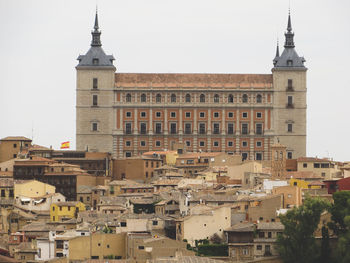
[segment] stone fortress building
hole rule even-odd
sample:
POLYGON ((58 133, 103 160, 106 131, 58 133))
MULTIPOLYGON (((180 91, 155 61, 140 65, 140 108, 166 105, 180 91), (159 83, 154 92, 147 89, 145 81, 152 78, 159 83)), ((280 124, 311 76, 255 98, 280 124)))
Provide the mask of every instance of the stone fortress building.
POLYGON ((287 147, 287 158, 296 158, 306 155, 306 73, 307 69, 304 65, 305 60, 295 52, 294 37, 289 13, 284 49, 280 56, 278 44, 271 74, 172 74, 118 73, 113 63, 114 57, 106 54, 102 48, 97 12, 96 14, 91 46, 87 53, 78 57, 77 73, 76 130, 76 150, 111 152, 114 157, 131 157, 150 151, 173 149, 175 145, 183 145, 187 151, 205 151, 234 153, 241 154, 244 159, 271 160, 271 147, 277 140, 287 147))

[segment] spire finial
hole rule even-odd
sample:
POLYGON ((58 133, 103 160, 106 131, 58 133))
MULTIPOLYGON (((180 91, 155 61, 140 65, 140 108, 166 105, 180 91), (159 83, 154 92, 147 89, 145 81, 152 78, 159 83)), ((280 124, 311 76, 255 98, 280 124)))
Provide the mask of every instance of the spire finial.
POLYGON ((95 16, 94 29, 91 34, 92 34, 92 39, 91 46, 102 46, 100 39, 101 31, 100 33, 98 22, 98 18, 97 5, 96 8, 96 12, 95 16))
POLYGON ((288 16, 288 20, 287 31, 290 32, 292 31, 291 21, 290 8, 289 9, 288 16))
POLYGON ((276 57, 277 57, 281 56, 279 54, 279 40, 277 37, 277 42, 276 53, 276 57))
POLYGON ((284 47, 287 48, 293 48, 295 47, 294 42, 294 33, 292 31, 291 21, 290 8, 288 12, 288 17, 287 32, 285 34, 285 43, 284 47))

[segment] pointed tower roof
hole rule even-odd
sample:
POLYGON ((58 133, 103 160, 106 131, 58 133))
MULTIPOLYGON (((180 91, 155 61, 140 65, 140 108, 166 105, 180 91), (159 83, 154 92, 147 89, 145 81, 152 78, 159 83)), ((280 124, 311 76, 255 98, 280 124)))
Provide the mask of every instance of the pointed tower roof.
POLYGON ((99 30, 98 17, 98 13, 96 8, 95 20, 93 30, 91 33, 92 37, 91 46, 89 50, 85 55, 81 55, 77 58, 79 62, 79 63, 76 68, 89 67, 99 67, 100 69, 104 68, 109 69, 109 68, 115 70, 115 66, 113 64, 114 59, 113 55, 106 55, 103 49, 102 50, 102 45, 100 37, 101 35, 101 31, 99 30))
POLYGON ((294 38, 294 32, 292 31, 291 16, 289 11, 288 17, 287 30, 285 33, 285 40, 284 49, 281 55, 279 56, 278 57, 279 53, 278 46, 276 52, 276 57, 273 59, 274 69, 279 68, 288 68, 306 70, 306 68, 304 65, 305 60, 304 58, 299 56, 296 51, 295 49, 294 38))
POLYGON ((276 53, 274 60, 273 61, 274 66, 276 64, 280 55, 279 54, 279 42, 277 38, 277 42, 276 53))

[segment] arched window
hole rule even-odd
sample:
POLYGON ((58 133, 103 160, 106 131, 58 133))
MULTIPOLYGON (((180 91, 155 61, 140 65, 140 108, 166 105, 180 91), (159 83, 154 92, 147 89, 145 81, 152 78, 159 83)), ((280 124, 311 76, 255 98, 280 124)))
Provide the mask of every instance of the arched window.
POLYGON ((205 96, 206 95, 202 94, 200 96, 200 101, 201 103, 205 103, 205 96))
POLYGON ((176 95, 175 94, 171 94, 171 102, 174 103, 176 102, 176 95))
POLYGON ((161 103, 161 94, 157 94, 156 97, 156 103, 161 103))
POLYGON ((214 97, 214 103, 219 103, 220 98, 218 94, 215 94, 214 97))
POLYGON ((141 97, 141 102, 146 102, 146 94, 142 94, 141 97))
POLYGON ((131 102, 131 94, 128 93, 126 96, 126 102, 131 102))
POLYGON ((232 94, 229 94, 228 99, 228 103, 233 103, 234 102, 234 98, 232 94))
POLYGON ((242 99, 243 104, 244 103, 248 103, 248 95, 247 94, 243 94, 242 99))
POLYGON ((186 94, 185 98, 185 102, 188 103, 192 102, 191 101, 191 95, 190 94, 186 94))
POLYGON ((261 94, 258 94, 256 98, 256 102, 258 103, 262 103, 262 98, 261 94))

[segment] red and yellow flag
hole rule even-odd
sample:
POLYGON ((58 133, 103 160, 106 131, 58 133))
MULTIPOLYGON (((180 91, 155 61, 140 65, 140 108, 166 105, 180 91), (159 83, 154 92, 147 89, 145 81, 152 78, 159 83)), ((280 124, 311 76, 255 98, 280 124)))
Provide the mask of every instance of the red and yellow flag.
POLYGON ((62 142, 61 145, 60 149, 69 149, 70 147, 70 141, 65 141, 67 142, 62 142))

